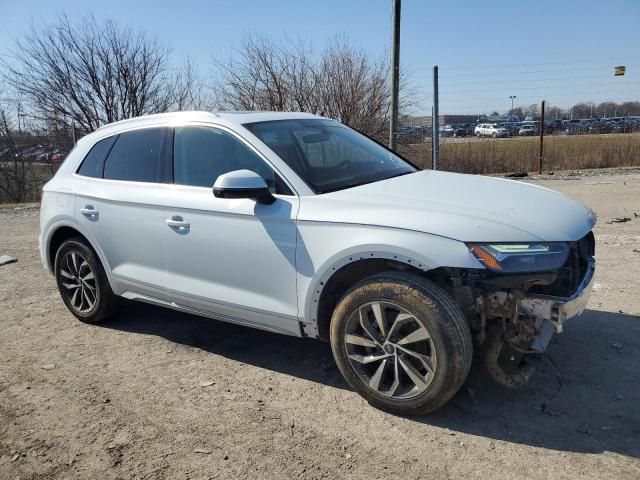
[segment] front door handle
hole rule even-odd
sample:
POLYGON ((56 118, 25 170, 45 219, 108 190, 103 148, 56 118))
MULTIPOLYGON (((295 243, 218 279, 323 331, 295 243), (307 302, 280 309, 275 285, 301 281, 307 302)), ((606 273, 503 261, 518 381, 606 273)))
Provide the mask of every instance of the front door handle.
POLYGON ((169 219, 165 220, 166 225, 173 229, 177 230, 182 231, 188 230, 190 227, 190 223, 184 221, 182 217, 178 216, 173 216, 169 219))
POLYGON ((85 207, 80 209, 80 213, 84 215, 90 219, 95 219, 98 217, 99 213, 95 208, 93 205, 86 205, 85 207))

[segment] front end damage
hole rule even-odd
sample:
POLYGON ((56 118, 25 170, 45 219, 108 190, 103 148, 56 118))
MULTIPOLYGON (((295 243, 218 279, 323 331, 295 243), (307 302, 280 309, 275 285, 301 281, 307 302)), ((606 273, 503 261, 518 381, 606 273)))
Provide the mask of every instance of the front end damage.
POLYGON ((505 387, 518 388, 527 384, 554 334, 562 332, 564 322, 579 315, 584 311, 592 289, 595 266, 594 254, 595 242, 591 232, 578 241, 570 243, 566 262, 560 268, 550 271, 528 273, 506 274, 487 271, 452 270, 448 272, 453 295, 466 312, 476 347, 484 352, 484 360, 488 371, 494 380, 505 387))

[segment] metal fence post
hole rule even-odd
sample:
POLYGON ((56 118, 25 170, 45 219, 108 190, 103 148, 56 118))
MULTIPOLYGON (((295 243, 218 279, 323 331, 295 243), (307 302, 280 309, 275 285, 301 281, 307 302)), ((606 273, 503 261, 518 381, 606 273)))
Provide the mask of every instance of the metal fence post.
POLYGON ((542 174, 543 160, 543 150, 544 134, 544 130, 545 124, 544 126, 545 110, 545 103, 544 99, 541 103, 541 109, 540 132, 540 142, 539 165, 539 174, 542 174))
POLYGON ((433 98, 432 121, 432 166, 433 170, 440 170, 440 156, 439 133, 439 127, 438 82, 438 66, 433 66, 433 98))

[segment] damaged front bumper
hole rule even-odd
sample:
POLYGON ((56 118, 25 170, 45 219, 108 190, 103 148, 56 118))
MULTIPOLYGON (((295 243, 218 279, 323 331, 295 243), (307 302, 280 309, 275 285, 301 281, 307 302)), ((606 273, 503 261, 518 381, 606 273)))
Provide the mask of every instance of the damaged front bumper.
POLYGON ((509 318, 512 324, 521 324, 520 332, 526 324, 529 335, 519 335, 519 338, 528 337, 531 341, 530 350, 541 353, 545 351, 554 333, 561 333, 565 322, 570 319, 579 316, 585 309, 591 294, 594 281, 595 261, 592 257, 588 262, 585 273, 576 290, 572 295, 565 297, 531 293, 524 294, 518 290, 492 292, 481 300, 488 318, 509 318))
POLYGON ((521 288, 494 291, 476 299, 476 311, 479 315, 482 328, 478 331, 485 332, 475 337, 481 339, 480 344, 485 343, 485 364, 490 375, 498 383, 508 388, 519 388, 525 386, 535 371, 540 355, 527 355, 544 353, 554 334, 562 332, 564 322, 581 314, 585 309, 593 287, 595 263, 592 257, 587 260, 583 276, 574 293, 569 296, 558 296, 527 292, 521 288))
POLYGON ((555 333, 562 333, 565 321, 580 315, 585 310, 593 287, 595 267, 595 236, 590 232, 579 240, 569 243, 569 251, 564 265, 557 269, 505 274, 494 271, 468 275, 459 279, 455 297, 464 305, 466 300, 468 316, 476 347, 484 351, 485 364, 490 375, 497 383, 509 388, 519 388, 525 386, 529 381, 555 333))
POLYGON ((580 315, 585 309, 591 294, 594 281, 595 264, 595 260, 591 259, 588 264, 586 272, 576 292, 571 297, 559 297, 544 295, 529 295, 519 301, 518 306, 520 312, 532 318, 550 321, 558 334, 562 332, 564 322, 572 318, 580 315))

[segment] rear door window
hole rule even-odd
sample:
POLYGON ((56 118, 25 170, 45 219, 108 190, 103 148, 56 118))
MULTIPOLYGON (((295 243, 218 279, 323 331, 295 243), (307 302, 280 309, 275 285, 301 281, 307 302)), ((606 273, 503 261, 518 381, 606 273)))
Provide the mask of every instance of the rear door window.
POLYGON ((167 128, 147 128, 123 133, 119 135, 107 157, 104 167, 104 179, 160 183, 171 181, 167 172, 167 164, 166 159, 168 146, 171 136, 171 130, 167 128))

